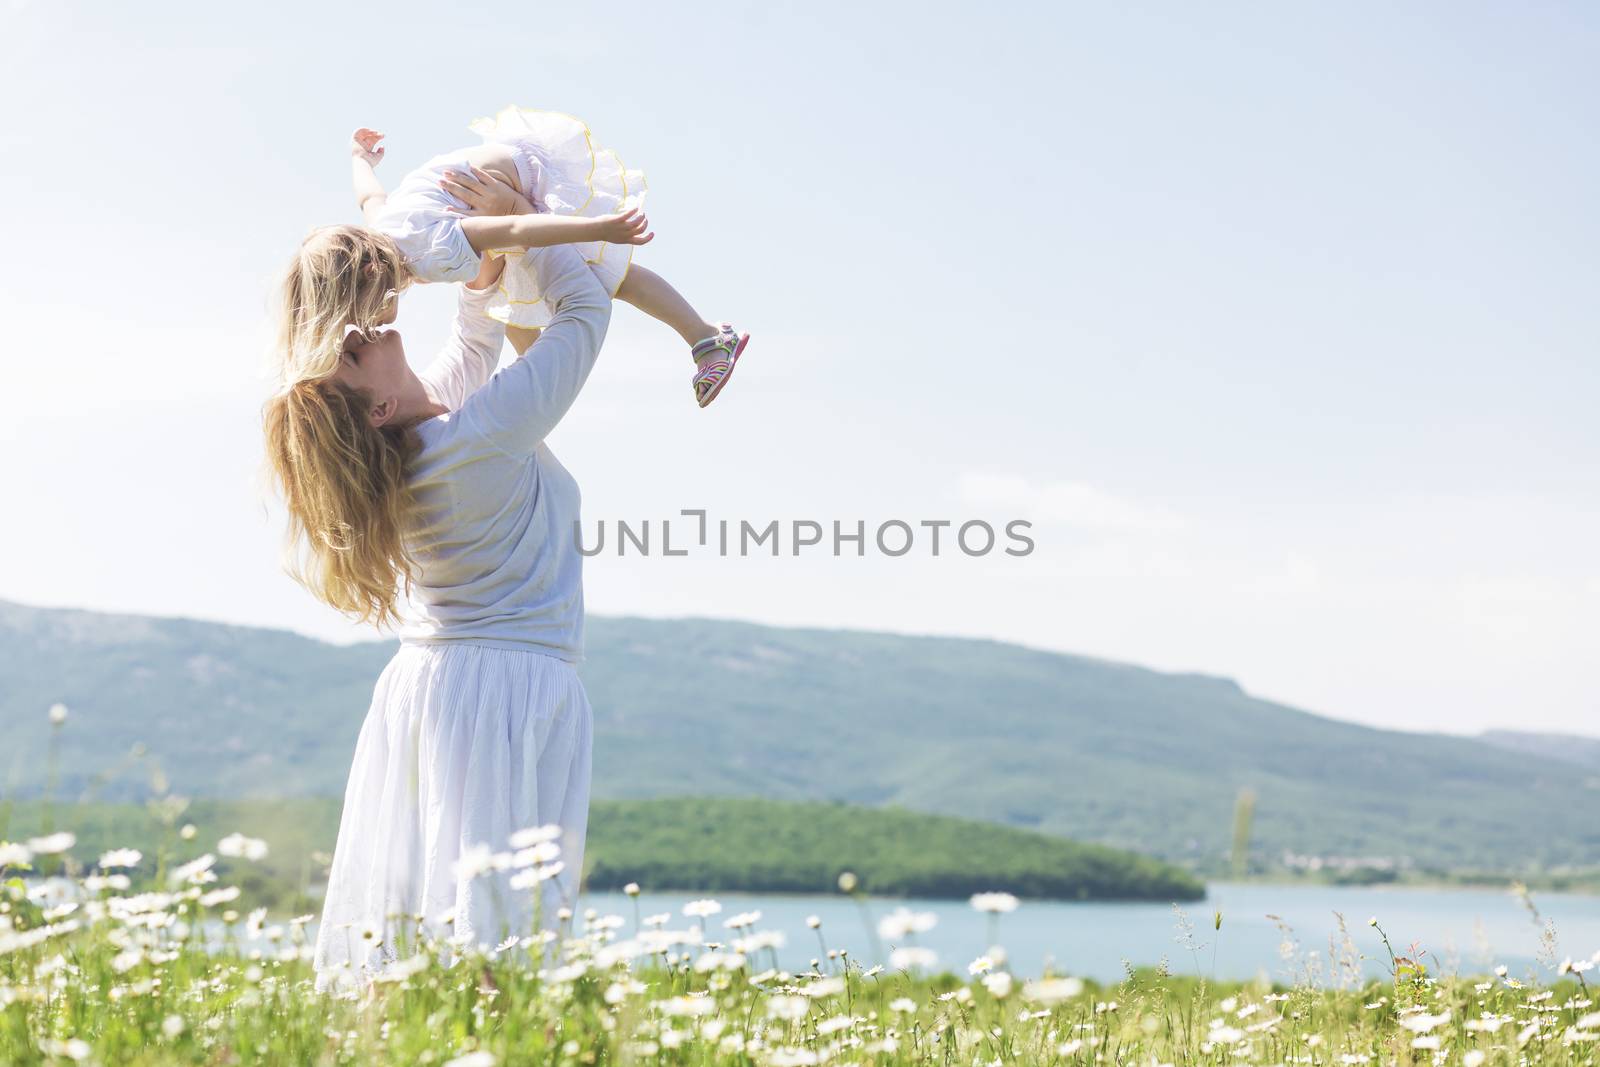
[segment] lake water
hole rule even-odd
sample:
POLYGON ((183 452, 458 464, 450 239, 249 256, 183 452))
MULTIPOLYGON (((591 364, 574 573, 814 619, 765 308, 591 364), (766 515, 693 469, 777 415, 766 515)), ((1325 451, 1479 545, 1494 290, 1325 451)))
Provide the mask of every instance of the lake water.
MULTIPOLYGON (((1317 950, 1325 963, 1341 911, 1369 975, 1384 974, 1388 956, 1368 917, 1377 917, 1399 952, 1415 940, 1448 971, 1484 974, 1503 963, 1519 976, 1533 968, 1540 946, 1540 932, 1524 905, 1507 891, 1386 887, 1278 886, 1212 883, 1207 900, 1182 906, 1194 924, 1194 939, 1206 945, 1199 953, 1198 972, 1212 975, 1214 945, 1216 977, 1289 979, 1290 967, 1279 955, 1284 936, 1269 914, 1290 926, 1304 953, 1317 950), (1216 910, 1224 914, 1220 932, 1212 928, 1216 910)), ((999 938, 1017 975, 1035 975, 1046 967, 1103 981, 1121 978, 1124 960, 1151 966, 1166 956, 1174 973, 1194 974, 1197 966, 1192 952, 1178 943, 1175 913, 1169 904, 1022 902, 1016 911, 999 917, 999 938)), ((961 901, 873 900, 867 904, 872 929, 854 901, 840 895, 800 896, 711 894, 724 908, 707 922, 708 939, 723 934, 722 921, 739 912, 761 911, 758 929, 783 930, 788 941, 777 953, 782 966, 797 971, 820 953, 816 933, 806 927, 807 916, 818 915, 827 947, 848 949, 854 959, 873 962, 876 920, 899 906, 936 913, 938 923, 915 942, 938 953, 939 966, 960 972, 989 945, 989 919, 961 901)), ((1543 916, 1555 922, 1559 957, 1586 958, 1600 949, 1600 896, 1535 892, 1533 899, 1543 916)), ((687 928, 681 907, 699 894, 645 894, 637 901, 639 914, 673 913, 669 928, 687 928)), ((589 894, 583 905, 623 916, 633 929, 634 901, 621 894, 589 894)))

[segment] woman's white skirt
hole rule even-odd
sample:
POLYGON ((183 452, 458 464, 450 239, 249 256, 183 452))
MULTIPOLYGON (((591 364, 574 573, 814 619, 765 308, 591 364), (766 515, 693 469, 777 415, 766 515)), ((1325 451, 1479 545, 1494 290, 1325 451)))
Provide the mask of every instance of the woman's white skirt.
POLYGON ((536 912, 542 928, 555 929, 560 907, 573 905, 581 872, 590 788, 592 737, 591 707, 573 664, 542 653, 460 642, 402 645, 381 674, 356 743, 314 955, 317 991, 355 992, 400 958, 399 935, 413 939, 418 925, 439 940, 491 950, 512 935, 531 935, 536 912), (515 832, 553 825, 559 860, 548 844, 538 846, 537 859, 510 843, 515 832))

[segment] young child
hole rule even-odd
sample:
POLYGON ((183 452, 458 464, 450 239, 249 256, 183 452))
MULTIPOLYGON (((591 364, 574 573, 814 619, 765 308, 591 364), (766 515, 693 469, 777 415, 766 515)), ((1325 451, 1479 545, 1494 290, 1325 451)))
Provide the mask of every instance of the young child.
POLYGON ((479 119, 470 126, 486 143, 436 156, 404 176, 392 193, 386 193, 374 170, 385 154, 381 133, 364 127, 352 134, 352 180, 367 227, 331 226, 314 231, 302 244, 285 280, 279 350, 285 379, 321 378, 335 371, 347 327, 367 332, 395 320, 397 294, 412 282, 459 282, 477 277, 485 255, 505 255, 507 261, 487 314, 506 324, 508 337, 521 352, 551 318, 533 271, 521 263, 524 249, 573 243, 610 294, 672 327, 688 343, 695 366, 692 384, 697 403, 704 408, 722 391, 750 337, 726 322, 708 323, 664 278, 632 262, 633 248, 654 238, 641 207, 645 191, 642 173, 624 169, 614 153, 597 147, 583 122, 556 112, 507 107, 492 119, 479 119))

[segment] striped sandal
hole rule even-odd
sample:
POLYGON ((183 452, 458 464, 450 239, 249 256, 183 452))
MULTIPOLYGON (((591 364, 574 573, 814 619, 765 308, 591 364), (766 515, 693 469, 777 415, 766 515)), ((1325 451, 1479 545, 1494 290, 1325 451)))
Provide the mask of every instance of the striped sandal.
POLYGON ((692 385, 698 405, 704 409, 718 395, 728 380, 750 337, 749 333, 737 333, 730 323, 722 322, 716 335, 696 343, 690 350, 696 364, 692 385))

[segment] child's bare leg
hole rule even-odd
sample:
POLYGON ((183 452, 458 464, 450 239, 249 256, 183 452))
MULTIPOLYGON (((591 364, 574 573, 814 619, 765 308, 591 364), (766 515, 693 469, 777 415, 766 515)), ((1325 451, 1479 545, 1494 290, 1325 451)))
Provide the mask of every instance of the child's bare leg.
POLYGON ((538 328, 524 328, 507 325, 506 336, 519 356, 525 353, 528 348, 536 341, 542 331, 538 328))
POLYGON ((615 295, 616 299, 622 300, 674 329, 691 346, 718 333, 718 327, 708 322, 664 279, 654 272, 635 264, 631 265, 615 295))

